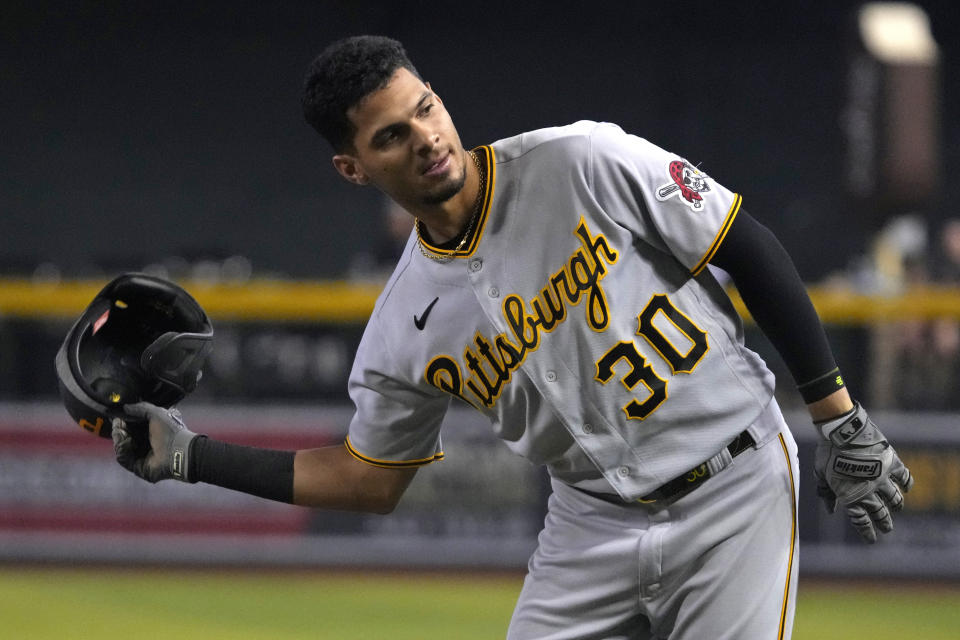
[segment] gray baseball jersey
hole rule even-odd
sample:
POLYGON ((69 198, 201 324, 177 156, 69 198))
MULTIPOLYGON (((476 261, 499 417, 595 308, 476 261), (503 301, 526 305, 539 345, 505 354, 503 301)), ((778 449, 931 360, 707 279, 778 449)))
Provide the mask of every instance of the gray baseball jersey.
MULTIPOLYGON (((530 132, 477 149, 487 174, 482 210, 471 238, 457 251, 444 250, 412 236, 401 260, 378 300, 358 350, 349 385, 356 408, 346 445, 357 458, 381 466, 417 466, 443 457, 439 426, 454 397, 487 415, 497 435, 515 452, 547 467, 554 478, 573 486, 637 499, 710 458, 760 415, 773 395, 774 378, 760 358, 744 346, 741 322, 729 299, 706 267, 738 212, 742 199, 684 160, 613 125, 585 122, 530 132)), ((756 443, 771 439, 777 430, 752 434, 756 443)))

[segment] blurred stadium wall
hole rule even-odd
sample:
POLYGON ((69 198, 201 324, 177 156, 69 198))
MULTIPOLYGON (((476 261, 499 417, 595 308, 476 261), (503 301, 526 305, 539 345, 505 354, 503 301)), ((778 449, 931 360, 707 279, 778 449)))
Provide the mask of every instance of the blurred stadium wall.
MULTIPOLYGON (((103 283, 88 281, 47 284, 0 278, 0 398, 0 562, 61 563, 157 563, 259 566, 304 566, 451 567, 521 569, 534 545, 542 520, 548 487, 543 473, 512 454, 494 438, 480 414, 458 406, 450 414, 443 429, 446 459, 421 470, 395 514, 380 516, 313 511, 260 500, 208 486, 142 482, 114 463, 111 444, 76 427, 56 400, 52 358, 71 320, 103 283)), ((345 380, 364 320, 376 296, 376 286, 328 282, 260 281, 237 285, 184 282, 208 310, 216 328, 215 350, 198 391, 181 405, 189 424, 197 431, 242 444, 294 449, 341 442, 351 414, 345 380)), ((815 443, 813 430, 786 371, 755 328, 748 324, 748 340, 779 374, 778 395, 800 445, 801 467, 807 469, 800 481, 800 526, 804 574, 814 575, 960 578, 960 439, 956 410, 880 410, 872 412, 917 477, 916 487, 897 521, 896 533, 873 548, 862 544, 841 516, 828 517, 816 497, 810 471, 815 443)), ((834 339, 863 378, 848 373, 855 395, 869 382, 869 366, 854 356, 878 331, 903 332, 913 325, 960 320, 960 291, 944 289, 871 297, 828 289, 810 291, 834 339)), ((956 378, 941 398, 945 406, 955 402, 956 378)), ((898 373, 910 374, 901 362, 898 373)))

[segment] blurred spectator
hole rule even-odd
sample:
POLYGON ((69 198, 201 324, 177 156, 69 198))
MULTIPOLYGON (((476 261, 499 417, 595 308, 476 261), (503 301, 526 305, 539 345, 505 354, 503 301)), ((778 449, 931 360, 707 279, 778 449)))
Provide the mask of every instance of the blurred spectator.
MULTIPOLYGON (((921 360, 923 356, 923 323, 919 321, 894 321, 878 318, 868 327, 870 343, 868 400, 873 407, 890 409, 902 408, 907 399, 915 395, 922 369, 921 360)), ((926 281, 927 228, 922 217, 918 215, 905 215, 893 218, 877 234, 872 243, 870 260, 862 266, 868 266, 868 275, 861 273, 858 279, 861 292, 879 296, 900 294, 910 285, 926 281)))
POLYGON ((953 218, 945 222, 940 233, 939 254, 934 266, 938 282, 950 284, 960 284, 960 219, 953 218))
MULTIPOLYGON (((939 409, 960 409, 960 398, 956 392, 957 385, 960 380, 960 322, 955 318, 943 317, 933 320, 930 327, 931 367, 932 384, 936 394, 941 400, 939 409)), ((944 225, 940 233, 939 252, 936 257, 934 271, 937 283, 960 287, 960 219, 950 219, 944 225)))
MULTIPOLYGON (((871 366, 875 379, 872 388, 873 402, 878 405, 907 410, 947 410, 960 408, 960 398, 955 390, 960 379, 960 322, 949 317, 880 323, 875 327, 873 336, 874 346, 871 366)), ((883 260, 889 261, 895 257, 898 265, 895 282, 887 281, 893 286, 888 289, 902 291, 934 284, 960 285, 960 220, 950 220, 942 228, 936 243, 928 251, 926 243, 911 243, 912 250, 904 250, 904 245, 879 236, 875 255, 881 269, 883 260)))

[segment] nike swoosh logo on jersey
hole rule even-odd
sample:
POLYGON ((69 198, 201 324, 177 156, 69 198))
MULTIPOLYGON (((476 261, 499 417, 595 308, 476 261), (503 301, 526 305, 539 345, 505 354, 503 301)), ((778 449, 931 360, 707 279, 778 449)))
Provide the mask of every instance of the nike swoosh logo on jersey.
POLYGON ((431 303, 427 307, 421 315, 420 317, 414 316, 414 323, 417 329, 422 331, 424 328, 428 317, 435 304, 438 302, 439 298, 435 297, 431 303))

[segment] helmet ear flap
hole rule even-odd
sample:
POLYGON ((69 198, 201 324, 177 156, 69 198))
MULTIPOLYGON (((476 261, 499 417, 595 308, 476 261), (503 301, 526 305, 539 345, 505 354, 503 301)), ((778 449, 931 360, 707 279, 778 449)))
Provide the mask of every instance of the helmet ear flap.
POLYGON ((68 412, 83 429, 104 437, 111 437, 110 423, 113 417, 120 417, 129 422, 140 422, 124 412, 123 405, 144 401, 170 408, 195 389, 212 346, 213 328, 203 308, 184 290, 172 282, 141 274, 124 274, 105 286, 69 331, 56 357, 55 363, 61 397, 68 412))
POLYGON ((59 392, 68 412, 81 428, 95 435, 110 437, 111 433, 109 415, 111 411, 106 405, 96 400, 83 388, 78 383, 69 365, 65 344, 58 352, 55 361, 59 392))

